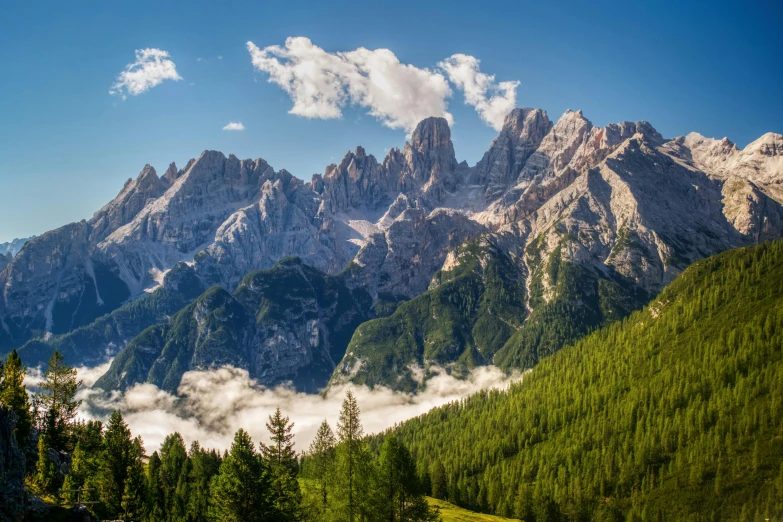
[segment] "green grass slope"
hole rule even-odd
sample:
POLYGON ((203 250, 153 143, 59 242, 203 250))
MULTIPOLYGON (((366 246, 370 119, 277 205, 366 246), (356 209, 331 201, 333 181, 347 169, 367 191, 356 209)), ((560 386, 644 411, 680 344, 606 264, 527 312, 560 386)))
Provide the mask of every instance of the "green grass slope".
POLYGON ((504 522, 511 521, 512 519, 490 515, 472 512, 443 500, 427 497, 427 501, 430 505, 438 508, 440 512, 442 522, 504 522))
POLYGON ((526 520, 779 520, 783 518, 783 240, 758 246, 726 252, 692 265, 643 310, 594 333, 540 362, 520 383, 503 392, 482 393, 407 422, 396 430, 413 452, 423 475, 444 466, 448 501, 473 510, 526 520))

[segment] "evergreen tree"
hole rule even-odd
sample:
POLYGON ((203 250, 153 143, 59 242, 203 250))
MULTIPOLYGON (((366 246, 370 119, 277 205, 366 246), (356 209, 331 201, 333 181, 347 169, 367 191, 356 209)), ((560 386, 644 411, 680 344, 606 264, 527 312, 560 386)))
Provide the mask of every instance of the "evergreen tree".
POLYGON ((57 477, 56 468, 53 461, 49 457, 50 443, 48 433, 42 432, 39 436, 37 447, 38 453, 38 458, 36 464, 36 472, 33 481, 36 490, 40 493, 45 493, 50 492, 58 486, 56 482, 57 477))
POLYGON ((17 421, 14 432, 19 447, 23 449, 27 447, 32 425, 32 419, 31 406, 24 382, 27 370, 24 366, 15 348, 8 356, 4 365, 0 361, 0 403, 4 404, 13 410, 17 417, 17 421))
POLYGON ((47 432, 50 446, 59 451, 67 451, 72 449, 70 437, 77 411, 81 401, 74 400, 76 392, 81 383, 77 378, 77 373, 75 369, 65 364, 62 354, 55 350, 50 357, 40 388, 44 391, 36 397, 39 414, 45 415, 41 430, 47 432))
POLYGON ((360 419, 360 409, 354 396, 349 389, 343 402, 337 425, 337 431, 339 443, 337 447, 337 477, 338 508, 342 517, 350 522, 367 518, 368 502, 368 491, 370 470, 369 465, 369 457, 363 435, 363 430, 360 419))
MULTIPOLYGON (((115 518, 123 513, 123 498, 126 492, 126 483, 130 469, 136 459, 140 459, 131 437, 131 433, 119 410, 115 410, 109 420, 103 442, 104 449, 100 465, 99 478, 100 495, 105 515, 115 518)), ((132 500, 126 500, 126 504, 132 500)))
POLYGON ((218 474, 211 481, 211 500, 209 510, 209 518, 216 522, 259 522, 272 520, 274 513, 269 497, 270 481, 266 467, 262 459, 257 455, 251 437, 241 428, 235 435, 231 448, 222 461, 218 474))
POLYGON ((123 514, 125 520, 136 520, 140 519, 144 516, 146 507, 146 483, 142 459, 144 455, 144 449, 140 437, 136 437, 133 441, 130 453, 121 505, 123 514))
POLYGON ((302 498, 297 477, 298 465, 293 440, 293 424, 288 417, 283 417, 279 406, 274 414, 270 416, 266 426, 271 436, 271 445, 266 445, 260 442, 261 454, 270 473, 270 498, 280 520, 293 521, 300 519, 302 498))
POLYGON ((430 511, 421 491, 416 474, 415 465, 410 453, 394 434, 389 434, 384 440, 378 461, 377 484, 375 491, 375 515, 373 520, 393 522, 428 520, 438 520, 437 511, 430 511))
POLYGON ((327 506, 329 501, 328 494, 328 485, 331 481, 335 469, 336 451, 335 453, 336 440, 333 431, 325 419, 321 424, 315 438, 311 444, 309 450, 309 478, 313 479, 316 483, 319 500, 323 508, 327 506))
POLYGON ((167 436, 162 443, 160 451, 160 484, 163 494, 163 510, 167 520, 179 520, 184 514, 187 494, 186 485, 180 485, 183 480, 186 484, 189 470, 187 466, 187 453, 184 441, 181 435, 176 432, 167 436))
POLYGON ((148 519, 152 522, 156 522, 165 520, 164 510, 165 500, 164 494, 160 479, 161 460, 156 450, 150 457, 146 469, 146 510, 148 519))
POLYGON ((204 515, 208 512, 210 489, 210 481, 218 472, 220 464, 220 456, 214 451, 206 451, 201 448, 197 440, 190 445, 189 459, 192 463, 189 476, 189 494, 185 520, 189 522, 195 522, 203 520, 204 515))
POLYGON ((438 459, 432 467, 431 476, 432 491, 431 492, 432 497, 445 500, 447 495, 447 482, 445 469, 442 463, 438 459))

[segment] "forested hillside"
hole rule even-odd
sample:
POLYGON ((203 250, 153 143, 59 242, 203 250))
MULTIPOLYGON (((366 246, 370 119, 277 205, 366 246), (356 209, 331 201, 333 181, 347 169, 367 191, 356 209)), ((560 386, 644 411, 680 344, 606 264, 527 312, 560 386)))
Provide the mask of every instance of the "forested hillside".
POLYGON ((778 520, 783 512, 783 242, 777 242, 727 252, 692 265, 643 310, 598 331, 543 361, 523 380, 506 391, 485 392, 406 422, 395 433, 409 447, 422 473, 427 475, 434 495, 470 509, 529 520, 701 520, 778 520))
POLYGON ((410 367, 422 368, 427 374, 429 363, 449 367, 451 374, 463 376, 476 366, 491 364, 495 354, 522 324, 526 316, 524 280, 509 256, 486 238, 467 242, 457 249, 447 263, 447 268, 436 273, 428 291, 402 304, 389 316, 368 321, 360 325, 354 333, 341 365, 331 382, 349 379, 358 384, 383 385, 397 390, 414 391, 420 383, 410 367))

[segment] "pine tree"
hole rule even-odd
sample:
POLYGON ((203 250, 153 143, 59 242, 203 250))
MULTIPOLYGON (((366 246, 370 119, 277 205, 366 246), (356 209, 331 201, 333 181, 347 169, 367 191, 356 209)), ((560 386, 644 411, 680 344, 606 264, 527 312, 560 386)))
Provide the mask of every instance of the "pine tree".
POLYGON ((302 497, 297 478, 298 466, 293 440, 293 424, 288 417, 283 417, 279 406, 274 414, 270 416, 266 426, 271 436, 271 445, 260 443, 261 455, 270 473, 270 497, 274 508, 281 520, 292 521, 298 520, 301 516, 301 509, 302 497))
POLYGON ((363 430, 360 419, 360 409, 354 396, 349 389, 343 402, 338 421, 337 430, 339 443, 337 447, 337 472, 339 508, 344 518, 351 522, 358 520, 366 515, 368 494, 367 490, 369 479, 369 468, 367 448, 363 439, 363 430))
POLYGON ((130 453, 121 505, 123 514, 125 520, 137 520, 143 517, 145 513, 146 483, 142 459, 144 455, 144 449, 140 437, 136 437, 133 441, 130 453))
POLYGON ((161 460, 156 450, 150 457, 146 469, 146 511, 148 519, 154 522, 161 521, 165 519, 164 511, 163 507, 165 503, 164 495, 160 480, 161 460))
POLYGON ((214 451, 206 451, 201 448, 197 440, 190 445, 189 458, 192 463, 189 476, 189 482, 190 494, 189 494, 185 520, 192 522, 203 520, 203 516, 207 513, 209 504, 210 484, 211 478, 217 474, 220 464, 220 459, 218 454, 214 451))
POLYGON ((329 503, 328 493, 328 487, 334 474, 336 456, 335 452, 336 440, 333 431, 325 419, 321 424, 315 438, 311 444, 309 450, 309 474, 311 479, 316 480, 319 499, 324 509, 329 503))
POLYGON ((432 466, 431 477, 432 489, 431 493, 434 498, 445 500, 447 493, 447 481, 445 468, 439 460, 432 466))
POLYGON ((167 518, 176 520, 184 515, 187 492, 185 491, 186 485, 179 485, 183 479, 186 483, 189 471, 186 467, 188 457, 183 438, 179 433, 175 432, 167 436, 162 443, 160 451, 160 483, 163 493, 163 510, 167 518))
POLYGON ((119 410, 115 410, 109 420, 104 438, 104 449, 99 470, 100 497, 104 506, 105 514, 109 517, 116 517, 123 513, 123 498, 125 494, 128 471, 136 457, 134 443, 131 437, 131 433, 119 410))
POLYGON ((49 457, 50 442, 47 432, 42 432, 39 436, 37 447, 38 451, 38 459, 36 465, 36 473, 33 480, 36 490, 40 493, 46 493, 51 491, 57 487, 56 480, 57 477, 55 465, 49 457))
POLYGON ((17 416, 17 421, 14 431, 19 448, 26 448, 32 425, 32 419, 31 406, 24 382, 27 370, 24 366, 15 348, 7 357, 5 365, 0 362, 0 402, 11 408, 17 416))
POLYGON ((43 430, 48 432, 48 436, 51 447, 59 451, 66 451, 72 449, 70 435, 81 400, 75 400, 76 391, 81 384, 77 379, 77 373, 75 369, 65 364, 62 354, 55 350, 50 357, 43 381, 39 387, 44 391, 36 397, 38 411, 44 415, 43 430))
POLYGON ((211 481, 211 500, 209 510, 209 518, 216 522, 259 522, 273 520, 274 513, 269 496, 270 482, 266 466, 256 453, 251 437, 241 428, 235 435, 231 448, 220 465, 219 473, 211 481))

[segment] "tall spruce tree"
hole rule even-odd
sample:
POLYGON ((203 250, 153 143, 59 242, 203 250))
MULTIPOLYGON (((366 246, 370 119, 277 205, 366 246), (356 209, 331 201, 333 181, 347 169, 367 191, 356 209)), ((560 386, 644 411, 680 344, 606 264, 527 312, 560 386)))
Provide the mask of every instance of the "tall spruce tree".
POLYGON ((178 520, 184 515, 186 491, 180 484, 181 480, 187 480, 187 453, 184 441, 181 435, 176 432, 165 437, 160 449, 160 484, 163 494, 163 508, 166 518, 170 520, 178 520))
POLYGON ((17 417, 17 421, 14 432, 19 448, 27 448, 32 425, 32 418, 31 407, 24 381, 27 370, 23 364, 15 348, 8 356, 4 365, 0 361, 0 403, 4 404, 13 410, 17 417))
POLYGON ((340 517, 351 522, 366 519, 368 515, 369 485, 369 477, 370 473, 369 456, 363 436, 363 429, 360 419, 360 410, 355 397, 349 389, 343 402, 337 425, 338 442, 337 451, 337 508, 340 513, 340 517))
POLYGON ((115 410, 110 417, 105 434, 103 444, 104 449, 101 460, 99 474, 100 497, 103 504, 103 514, 108 517, 116 518, 124 513, 123 504, 123 499, 126 489, 126 481, 128 477, 128 471, 138 456, 131 436, 131 432, 123 418, 120 410, 115 410))
POLYGON ((160 522, 165 520, 164 506, 165 500, 160 478, 161 460, 156 450, 149 458, 146 469, 146 511, 149 522, 160 522))
POLYGON ((220 464, 220 457, 216 451, 207 451, 201 448, 197 440, 190 445, 189 458, 192 463, 189 476, 189 494, 185 520, 189 522, 197 522, 203 520, 208 511, 210 490, 210 481, 218 472, 220 464))
POLYGON ((81 404, 81 400, 75 400, 76 391, 81 384, 77 379, 77 373, 74 368, 65 364, 62 354, 55 350, 50 358, 40 387, 43 391, 36 396, 38 414, 44 415, 41 424, 41 431, 47 432, 48 440, 51 448, 60 451, 68 451, 72 450, 71 432, 78 408, 81 404))
POLYGON ((308 477, 315 481, 319 499, 323 509, 329 504, 328 487, 331 482, 334 473, 336 457, 335 447, 336 445, 336 438, 331 428, 325 419, 321 424, 315 438, 311 444, 309 450, 309 461, 308 459, 309 470, 308 477))
POLYGON ((275 514, 269 497, 270 483, 269 474, 265 464, 256 452, 252 438, 241 428, 235 435, 231 448, 222 461, 218 474, 211 481, 211 500, 209 510, 209 519, 216 522, 259 522, 273 520, 275 514))
POLYGON ((146 513, 146 482, 144 472, 144 466, 142 460, 144 456, 144 449, 142 441, 140 437, 136 437, 133 441, 131 446, 121 505, 124 520, 139 520, 143 518, 146 513))
POLYGON ((301 510, 302 496, 297 478, 298 464, 293 440, 294 436, 292 431, 294 424, 288 417, 283 417, 279 406, 273 415, 270 415, 269 420, 266 425, 271 437, 271 445, 260 444, 261 454, 270 472, 270 498, 279 520, 294 521, 301 519, 301 510))

